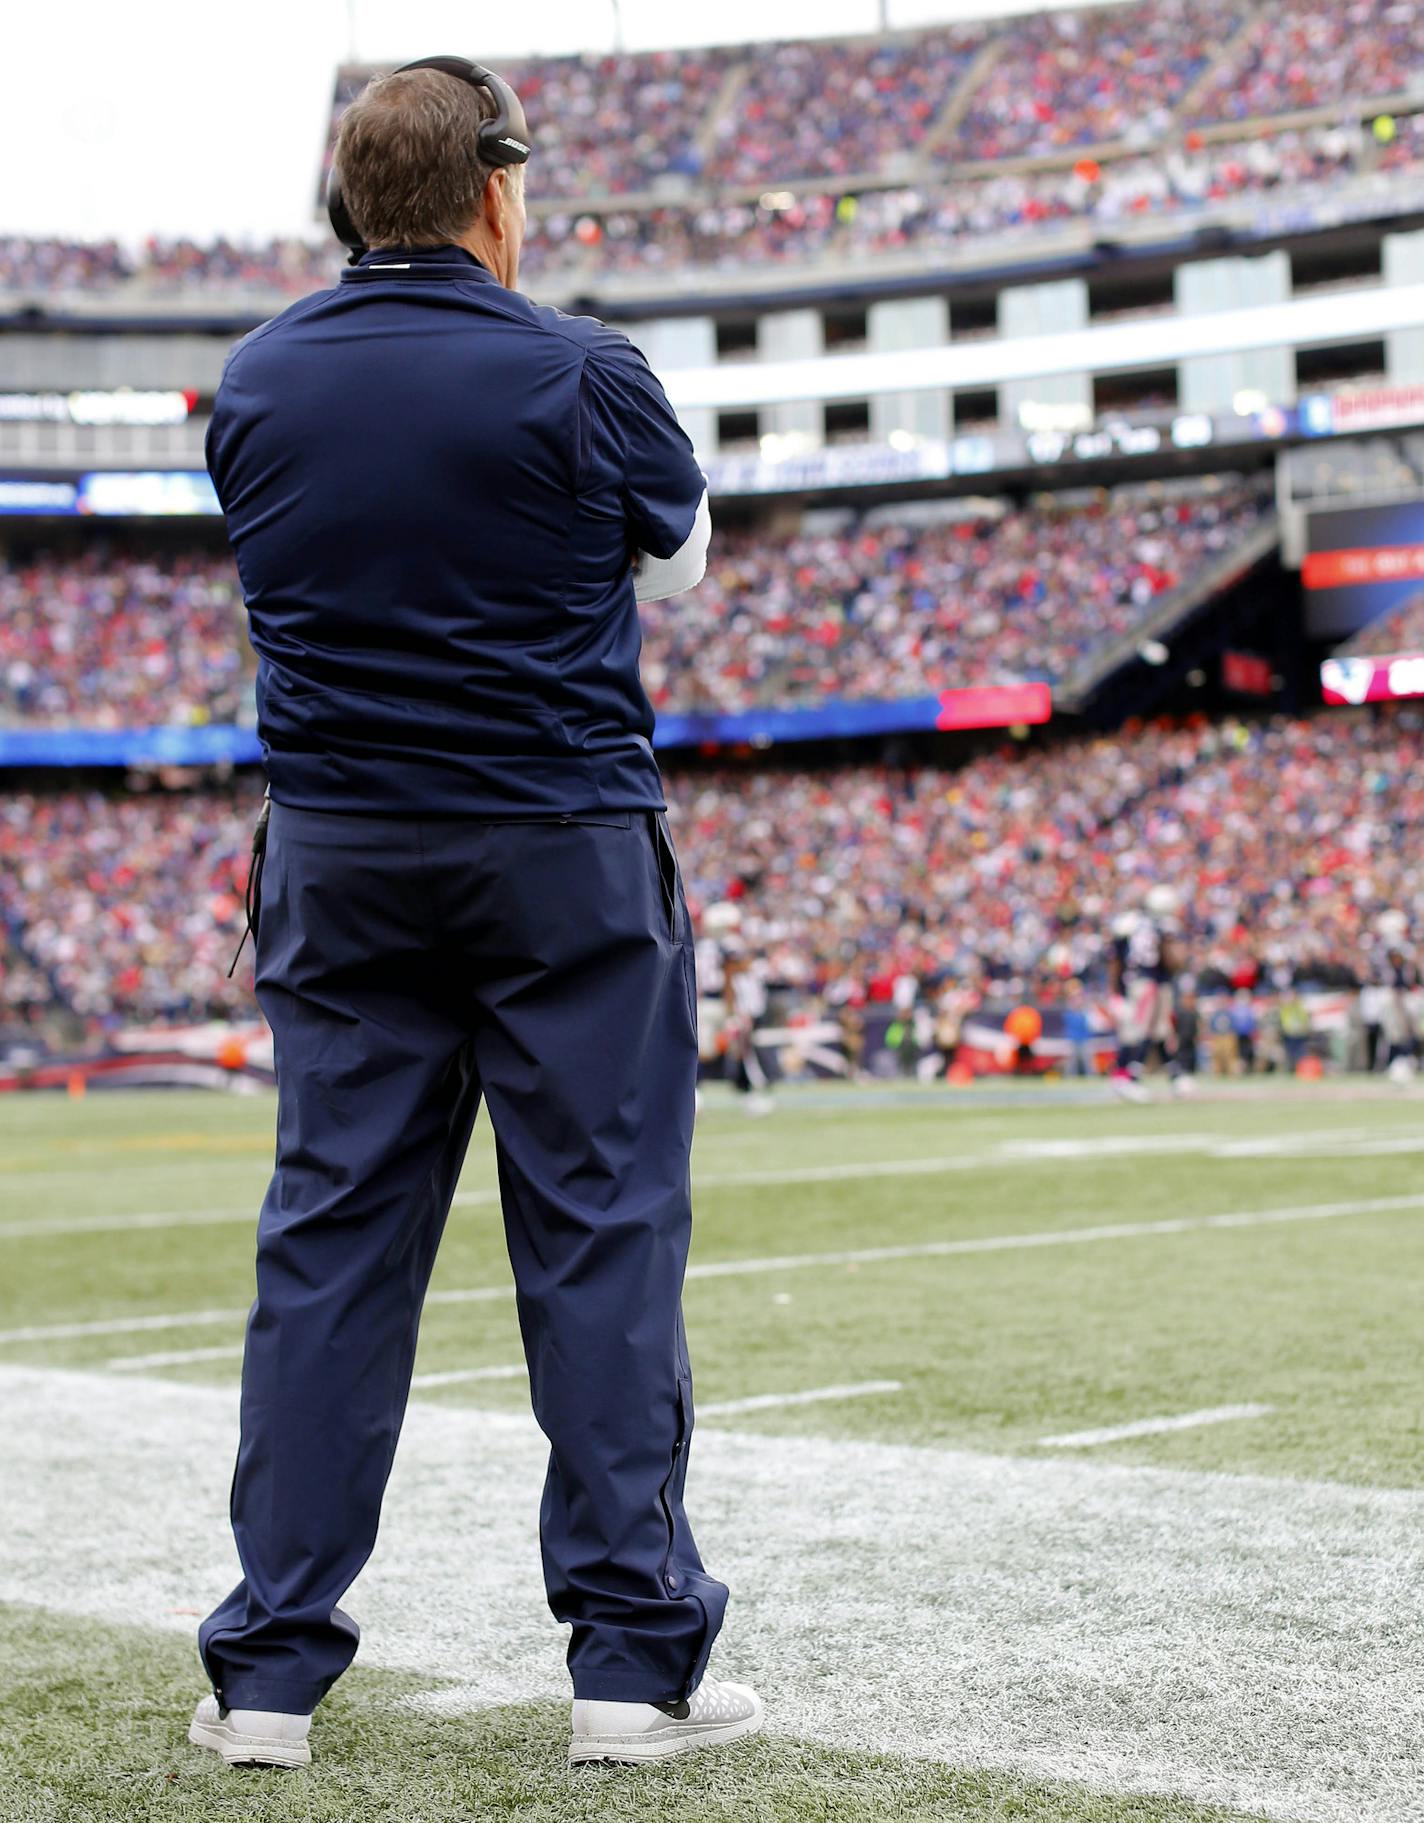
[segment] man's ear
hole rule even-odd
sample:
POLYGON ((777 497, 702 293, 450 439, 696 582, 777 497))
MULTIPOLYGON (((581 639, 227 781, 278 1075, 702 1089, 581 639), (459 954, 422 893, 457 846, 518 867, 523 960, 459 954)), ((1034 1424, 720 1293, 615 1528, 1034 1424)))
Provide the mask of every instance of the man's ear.
POLYGON ((508 209, 505 174, 503 168, 497 168, 491 172, 486 181, 483 197, 484 216, 486 224, 493 236, 499 241, 506 237, 506 220, 508 209))

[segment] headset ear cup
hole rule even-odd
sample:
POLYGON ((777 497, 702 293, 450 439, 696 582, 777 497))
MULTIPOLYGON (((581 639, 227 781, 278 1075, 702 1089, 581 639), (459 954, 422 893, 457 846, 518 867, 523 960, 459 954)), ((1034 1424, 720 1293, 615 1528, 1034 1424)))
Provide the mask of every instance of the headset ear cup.
POLYGON ((366 244, 345 203, 337 168, 333 165, 328 176, 326 197, 328 216, 332 227, 337 237, 350 251, 352 264, 356 262, 366 250, 366 244))

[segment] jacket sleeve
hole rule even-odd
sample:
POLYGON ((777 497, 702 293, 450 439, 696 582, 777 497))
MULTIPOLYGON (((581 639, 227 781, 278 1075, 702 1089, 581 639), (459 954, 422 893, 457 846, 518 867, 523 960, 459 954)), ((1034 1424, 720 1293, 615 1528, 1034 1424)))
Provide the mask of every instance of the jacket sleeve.
POLYGON ((705 571, 711 531, 711 521, 707 490, 704 486, 691 531, 681 547, 668 558, 658 558, 642 552, 634 571, 635 592, 638 602, 656 601, 685 592, 701 581, 705 571))
POLYGON ((589 409, 599 418, 606 442, 619 453, 621 497, 632 547, 657 560, 670 560, 688 544, 704 501, 706 484, 688 439, 642 353, 623 336, 612 332, 588 356, 585 369, 589 409))

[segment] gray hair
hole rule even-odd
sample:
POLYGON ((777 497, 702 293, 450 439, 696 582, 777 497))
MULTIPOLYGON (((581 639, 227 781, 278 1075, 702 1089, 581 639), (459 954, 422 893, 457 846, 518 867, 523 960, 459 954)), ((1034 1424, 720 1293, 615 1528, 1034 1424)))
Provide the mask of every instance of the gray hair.
MULTIPOLYGON (((475 151, 480 124, 494 116, 495 104, 489 93, 442 71, 423 69, 374 78, 342 116, 334 156, 346 207, 368 246, 426 248, 460 240, 472 227, 492 169, 475 151)), ((522 197, 524 174, 522 165, 505 168, 512 195, 522 197)))

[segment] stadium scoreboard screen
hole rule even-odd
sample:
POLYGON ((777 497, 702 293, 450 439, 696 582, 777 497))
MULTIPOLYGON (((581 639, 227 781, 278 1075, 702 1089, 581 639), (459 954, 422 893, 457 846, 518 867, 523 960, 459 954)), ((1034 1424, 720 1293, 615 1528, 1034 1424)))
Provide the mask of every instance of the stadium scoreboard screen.
POLYGON ((1308 515, 1302 578, 1305 591, 1305 631, 1311 639, 1344 641, 1384 616, 1403 608, 1424 591, 1424 497, 1401 504, 1313 511, 1308 515))

